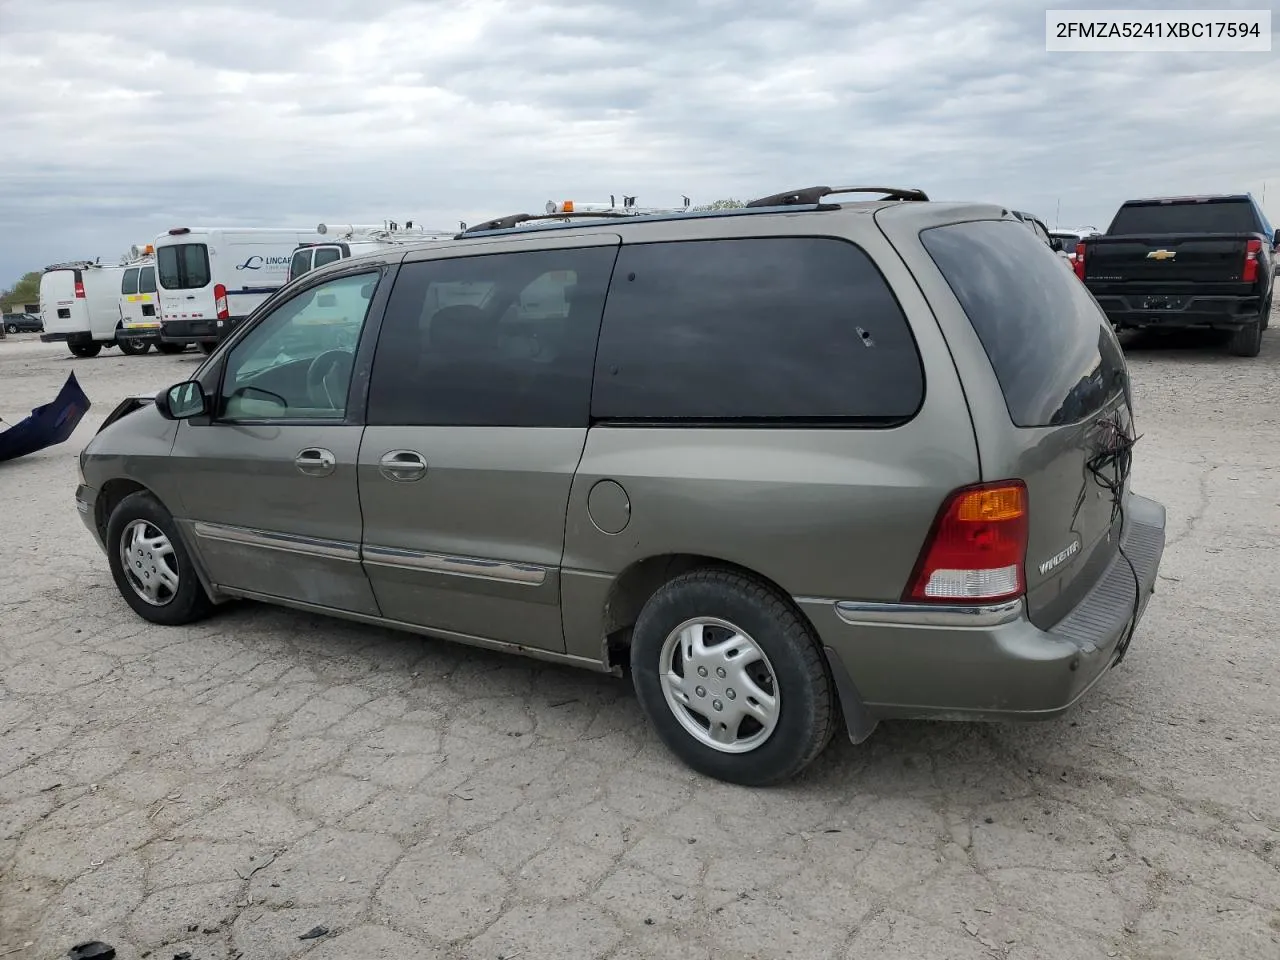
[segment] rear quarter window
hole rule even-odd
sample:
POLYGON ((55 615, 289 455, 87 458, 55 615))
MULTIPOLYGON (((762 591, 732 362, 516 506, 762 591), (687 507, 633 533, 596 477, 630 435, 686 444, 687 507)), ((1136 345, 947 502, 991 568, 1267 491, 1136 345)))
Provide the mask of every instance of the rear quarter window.
POLYGON ((1112 235, 1194 233, 1241 233, 1260 232, 1263 228, 1255 214, 1253 205, 1247 200, 1125 205, 1120 208, 1107 232, 1112 235))
POLYGON ((970 222, 933 228, 921 232, 922 242, 963 308, 987 354, 1015 426, 1038 427, 1075 422, 1101 410, 1118 390, 1128 390, 1127 369, 1119 346, 1102 311, 1068 265, 1016 220, 970 222))
POLYGON ((896 298, 870 257, 855 245, 838 239, 784 237, 693 241, 624 245, 619 255, 605 310, 597 359, 592 411, 596 419, 629 421, 856 422, 887 425, 910 419, 923 403, 924 377, 914 338, 896 298))

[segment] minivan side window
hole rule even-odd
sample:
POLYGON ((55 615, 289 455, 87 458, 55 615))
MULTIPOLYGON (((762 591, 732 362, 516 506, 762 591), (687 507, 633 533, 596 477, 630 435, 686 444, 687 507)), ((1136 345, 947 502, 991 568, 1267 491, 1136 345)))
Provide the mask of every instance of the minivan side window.
POLYGON ((921 241, 959 301, 984 347, 1004 396, 1012 422, 1019 427, 1051 426, 1078 421, 1101 410, 1118 390, 1129 390, 1124 356, 1104 314, 1086 288, 1056 256, 1013 219, 961 223, 927 229, 921 233, 921 241))
POLYGON ((139 273, 139 278, 138 293, 156 293, 156 279, 154 266, 142 267, 139 273))
POLYGON ((156 251, 156 262, 160 286, 170 290, 199 289, 208 285, 211 278, 207 245, 199 243, 190 243, 159 246, 156 251))
POLYGON ((377 271, 339 277, 300 292, 278 304, 235 345, 227 359, 222 382, 219 414, 222 420, 339 419, 345 416, 348 392, 354 368, 354 355, 379 278, 377 271))
POLYGON ((385 312, 371 375, 367 420, 370 425, 576 427, 588 424, 593 362, 601 315, 617 248, 612 246, 492 254, 403 264, 385 312))
POLYGON ((122 277, 121 290, 121 295, 134 295, 138 293, 139 273, 139 268, 130 268, 125 270, 122 277))
POLYGON ((890 287, 868 255, 850 242, 827 238, 779 237, 688 241, 625 245, 620 253, 603 321, 596 366, 592 416, 602 420, 652 422, 786 422, 890 424, 910 419, 923 403, 924 380, 921 362, 909 325, 890 287))

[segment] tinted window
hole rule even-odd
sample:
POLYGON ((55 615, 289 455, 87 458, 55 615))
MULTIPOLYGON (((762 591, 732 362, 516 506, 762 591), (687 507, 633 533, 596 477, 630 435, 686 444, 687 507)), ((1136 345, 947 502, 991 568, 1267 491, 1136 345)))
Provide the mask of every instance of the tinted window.
POLYGON ((677 242, 625 246, 620 254, 602 328, 592 412, 599 418, 638 420, 843 420, 900 421, 913 415, 923 399, 923 373, 906 319, 888 286, 868 256, 850 243, 826 238, 771 238, 677 242))
POLYGON ((601 247, 498 254, 403 264, 389 300, 374 361, 368 411, 369 424, 488 426, 584 426, 588 423, 592 369, 600 317, 617 248, 601 247))
POLYGON ((199 289, 207 286, 210 281, 209 259, 206 245, 193 243, 161 246, 156 249, 156 263, 160 285, 167 289, 199 289))
POLYGON ((309 248, 296 251, 292 258, 289 273, 290 278, 296 278, 308 272, 311 268, 312 251, 309 248))
POLYGON ((336 278, 300 293, 280 303, 235 346, 227 360, 222 389, 221 414, 225 419, 339 418, 344 417, 355 352, 379 276, 376 272, 336 278))
POLYGON ((155 268, 150 266, 141 269, 139 273, 139 293, 156 293, 156 283, 155 268))
POLYGON ((314 268, 318 268, 326 264, 334 262, 342 258, 340 249, 332 247, 325 247, 314 250, 314 268))
POLYGON ((1218 233, 1237 233, 1258 232, 1261 228, 1251 203, 1245 199, 1231 201, 1199 202, 1122 206, 1107 232, 1112 235, 1187 233, 1203 232, 1218 233))
POLYGON ((1043 426, 1076 421, 1099 410, 1118 389, 1128 389, 1124 358, 1103 313, 1086 289, 1058 257, 1015 221, 980 221, 929 229, 922 233, 922 241, 966 312, 991 362, 1013 422, 1020 427, 1043 426))
POLYGON ((122 277, 121 295, 133 295, 138 293, 138 286, 139 272, 138 268, 131 268, 125 270, 122 277))

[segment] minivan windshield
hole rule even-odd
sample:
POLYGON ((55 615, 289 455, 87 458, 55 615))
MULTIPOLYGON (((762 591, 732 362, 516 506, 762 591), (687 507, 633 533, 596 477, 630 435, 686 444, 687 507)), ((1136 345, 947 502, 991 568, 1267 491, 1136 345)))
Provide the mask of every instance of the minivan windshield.
POLYGON ((201 242, 160 246, 156 249, 156 264, 160 286, 169 290, 200 289, 208 285, 211 279, 209 259, 207 246, 201 242))
POLYGON ((1127 370, 1120 347, 1102 310, 1067 265, 1021 224, 1011 219, 962 223, 927 229, 920 238, 963 308, 988 355, 1015 426, 1036 427, 1073 423, 1100 411, 1119 390, 1128 391, 1127 370))

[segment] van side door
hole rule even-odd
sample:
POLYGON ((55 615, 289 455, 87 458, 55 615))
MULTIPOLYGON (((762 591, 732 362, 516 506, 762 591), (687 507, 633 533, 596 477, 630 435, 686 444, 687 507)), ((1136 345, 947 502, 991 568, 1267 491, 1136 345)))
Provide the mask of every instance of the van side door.
POLYGON ((559 602, 567 500, 587 435, 594 357, 602 312, 620 237, 595 234, 515 239, 440 251, 414 251, 402 263, 382 326, 371 375, 366 429, 359 456, 359 489, 364 518, 363 562, 384 617, 442 634, 558 652, 565 648, 559 602))
POLYGON ((233 594, 372 616, 379 612, 359 561, 361 515, 355 466, 363 427, 364 388, 374 337, 365 330, 380 313, 388 291, 390 266, 366 262, 356 269, 311 283, 275 304, 222 354, 215 369, 200 380, 215 397, 213 415, 180 422, 169 462, 180 489, 181 513, 174 511, 213 584, 233 594))

